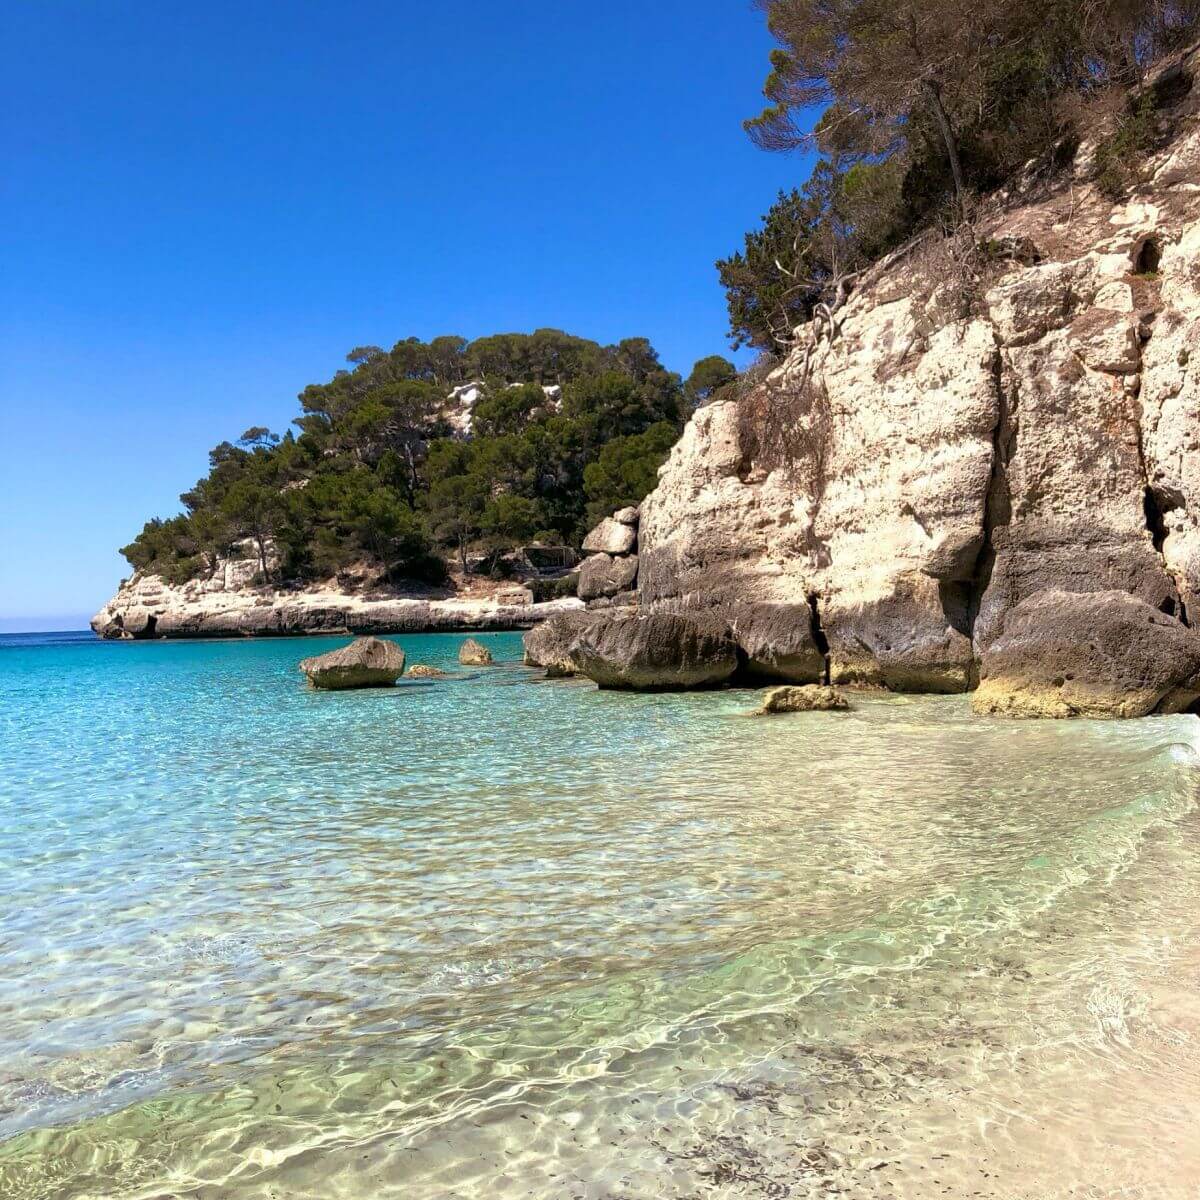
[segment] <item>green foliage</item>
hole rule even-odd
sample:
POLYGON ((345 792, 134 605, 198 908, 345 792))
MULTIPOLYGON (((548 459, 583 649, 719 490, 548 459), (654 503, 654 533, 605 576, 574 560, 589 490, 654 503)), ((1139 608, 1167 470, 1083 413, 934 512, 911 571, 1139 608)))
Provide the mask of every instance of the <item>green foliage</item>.
MULTIPOLYGON (((716 264, 727 295, 732 343, 770 349, 787 344, 792 326, 809 316, 818 302, 835 302, 847 277, 930 223, 969 217, 974 197, 1000 185, 1031 160, 1055 164, 1058 150, 1077 140, 1089 118, 1079 100, 1132 86, 1154 58, 1195 38, 1200 27, 1200 0, 1174 0, 1169 4, 1130 3, 1126 0, 1045 0, 1034 7, 1027 3, 983 4, 951 0, 762 0, 769 29, 779 44, 771 53, 762 112, 744 124, 753 140, 767 150, 816 149, 825 156, 804 189, 782 194, 741 250, 716 264)), ((1116 197, 1136 179, 1137 161, 1153 137, 1153 123, 1143 103, 1125 115, 1098 155, 1099 185, 1116 197)))
MULTIPOLYGON (((654 482, 654 469, 673 441, 689 406, 679 377, 665 369, 648 341, 636 337, 608 347, 547 328, 529 335, 504 334, 469 342, 454 336, 399 341, 390 351, 374 346, 357 347, 346 357, 351 368, 301 392, 297 434, 276 435, 261 425, 211 450, 209 473, 181 498, 186 512, 167 521, 151 521, 123 552, 136 569, 160 573, 177 583, 209 572, 235 548, 258 560, 260 577, 275 583, 326 577, 365 561, 390 581, 444 578, 444 552, 456 555, 465 569, 472 548, 498 553, 530 540, 578 542, 586 528, 585 474, 611 444, 625 449, 605 459, 619 503, 637 503, 654 482), (469 383, 481 392, 472 409, 470 436, 464 436, 456 388, 469 383)), ((720 385, 733 367, 713 358, 696 377, 691 396, 720 385)))
POLYGON ((199 546, 193 535, 189 519, 182 515, 166 520, 155 518, 148 521, 141 532, 130 545, 122 548, 121 552, 136 570, 152 570, 171 583, 182 583, 202 572, 204 566, 199 546))
POLYGON ((694 407, 706 403, 713 399, 737 379, 737 370, 729 360, 719 355, 710 355, 696 362, 684 386, 686 395, 694 407))
POLYGON ((587 499, 587 515, 589 523, 594 523, 621 507, 638 504, 656 485, 658 469, 665 460, 678 435, 677 427, 663 420, 640 434, 616 438, 604 446, 595 462, 589 464, 584 471, 584 486, 587 499))
POLYGON ((794 326, 809 319, 817 302, 830 297, 838 282, 896 243, 903 231, 897 217, 901 204, 902 176, 893 163, 857 163, 845 172, 826 162, 819 163, 803 189, 781 194, 763 217, 761 227, 745 234, 743 249, 715 264, 725 290, 733 345, 775 350, 789 343, 794 326))
POLYGON ((1146 92, 1118 116, 1114 131, 1098 145, 1095 158, 1096 180, 1098 188, 1113 200, 1119 200, 1139 178, 1141 160, 1145 152, 1153 146, 1156 131, 1153 97, 1146 92))

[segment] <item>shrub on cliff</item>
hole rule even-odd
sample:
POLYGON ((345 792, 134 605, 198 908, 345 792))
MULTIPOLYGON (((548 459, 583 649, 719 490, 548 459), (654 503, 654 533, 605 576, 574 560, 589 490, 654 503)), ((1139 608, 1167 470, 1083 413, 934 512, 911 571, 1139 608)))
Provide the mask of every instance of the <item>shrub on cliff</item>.
MULTIPOLYGON (((818 151, 823 157, 805 188, 782 195, 739 251, 716 264, 727 295, 733 343, 775 349, 788 345, 791 329, 835 296, 846 277, 929 223, 953 223, 969 215, 975 197, 997 187, 1031 159, 1054 159, 1054 150, 1077 138, 1090 109, 1077 101, 1136 86, 1156 58, 1200 34, 1200 0, 1051 0, 1036 7, 1021 3, 988 4, 938 0, 758 0, 778 45, 771 55, 763 112, 744 123, 752 139, 765 149, 818 151)), ((1100 184, 1115 193, 1137 176, 1130 163, 1146 145, 1146 116, 1134 106, 1098 158, 1100 184)))

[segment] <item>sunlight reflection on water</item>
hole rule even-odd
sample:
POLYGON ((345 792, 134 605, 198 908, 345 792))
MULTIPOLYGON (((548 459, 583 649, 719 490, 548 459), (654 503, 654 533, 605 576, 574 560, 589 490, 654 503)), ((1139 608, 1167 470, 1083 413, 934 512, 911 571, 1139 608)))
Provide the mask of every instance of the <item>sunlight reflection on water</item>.
MULTIPOLYGON (((320 1197, 938 1195, 1195 1195, 1200 1156, 1192 1135, 1200 1103, 1195 1011, 1200 841, 1194 802, 1196 719, 1032 724, 974 719, 962 697, 860 697, 853 712, 743 720, 754 693, 621 697, 572 681, 542 682, 519 666, 519 637, 490 637, 500 666, 389 692, 321 694, 306 690, 294 664, 329 640, 24 647, 0 652, 0 1140, 2 1197, 320 1197)), ((410 660, 454 668, 458 638, 400 638, 410 660)))

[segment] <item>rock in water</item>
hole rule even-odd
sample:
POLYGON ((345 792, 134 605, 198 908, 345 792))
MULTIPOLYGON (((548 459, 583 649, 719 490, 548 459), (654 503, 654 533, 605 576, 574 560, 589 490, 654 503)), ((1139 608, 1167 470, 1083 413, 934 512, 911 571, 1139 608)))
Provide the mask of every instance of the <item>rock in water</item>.
POLYGON ((407 676, 415 678, 433 678, 446 677, 449 673, 441 669, 423 664, 415 664, 408 669, 407 676))
POLYGON ((577 669, 570 655, 570 648, 579 635, 598 621, 609 619, 608 614, 582 611, 562 614, 544 622, 525 633, 523 640, 524 650, 523 661, 526 666, 543 668, 549 678, 573 675, 577 669))
POLYGON ((982 714, 1027 717, 1134 717, 1156 712, 1177 712, 1188 708, 1200 698, 1200 637, 1171 616, 1124 592, 1110 591, 1079 594, 1050 589, 1036 594, 1009 611, 1000 634, 983 653, 980 684, 972 697, 972 708, 982 714))
POLYGON ((715 686, 727 681, 737 668, 739 655, 726 627, 718 622, 666 613, 637 616, 599 613, 595 622, 584 629, 570 646, 570 657, 577 671, 592 679, 602 688, 637 690, 681 690, 715 686))
POLYGON ((782 686, 769 689, 764 696, 762 705, 755 715, 817 711, 848 711, 850 706, 844 695, 835 688, 817 685, 800 686, 782 686))
POLYGON ((392 686, 404 671, 405 654, 395 643, 374 637, 357 638, 347 646, 331 652, 302 660, 298 665, 314 687, 329 690, 392 686))
POLYGON ((465 665, 480 666, 493 664, 493 657, 489 649, 473 638, 468 638, 460 647, 458 656, 459 662, 465 665))

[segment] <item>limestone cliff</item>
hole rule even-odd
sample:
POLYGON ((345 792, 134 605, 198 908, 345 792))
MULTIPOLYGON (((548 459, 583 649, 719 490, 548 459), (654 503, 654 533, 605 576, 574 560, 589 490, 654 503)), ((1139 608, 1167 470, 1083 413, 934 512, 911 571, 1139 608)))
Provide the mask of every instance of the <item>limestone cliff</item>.
POLYGON ((1185 624, 1200 613, 1200 85, 1200 52, 1192 52, 1159 93, 1171 140, 1147 162, 1143 182, 1126 202, 1114 204, 1089 183, 1089 146, 1052 180, 1027 179, 979 222, 968 271, 956 247, 934 237, 882 263, 837 315, 837 326, 800 328, 792 354, 742 400, 714 403, 695 414, 640 511, 638 592, 642 611, 720 608, 763 674, 920 690, 969 690, 1014 608, 1043 591, 1128 594, 1185 624))

